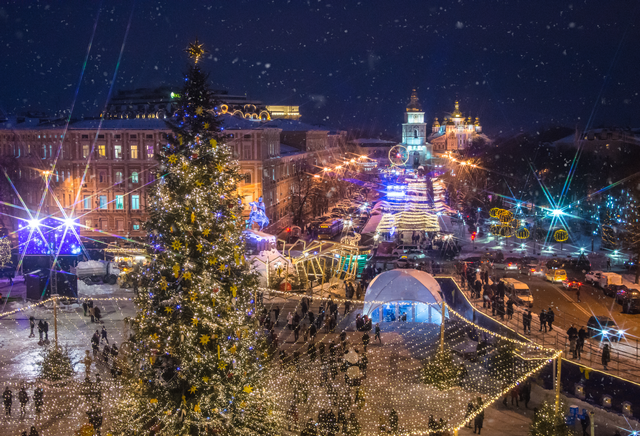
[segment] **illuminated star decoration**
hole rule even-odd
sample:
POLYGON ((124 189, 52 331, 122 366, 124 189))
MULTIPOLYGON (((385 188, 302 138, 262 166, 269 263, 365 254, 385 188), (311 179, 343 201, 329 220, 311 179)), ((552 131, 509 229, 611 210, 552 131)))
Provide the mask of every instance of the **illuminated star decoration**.
POLYGON ((199 60, 206 52, 203 47, 203 44, 199 43, 198 39, 196 37, 196 40, 188 45, 187 49, 185 50, 188 54, 190 58, 194 59, 194 63, 197 64, 199 60))

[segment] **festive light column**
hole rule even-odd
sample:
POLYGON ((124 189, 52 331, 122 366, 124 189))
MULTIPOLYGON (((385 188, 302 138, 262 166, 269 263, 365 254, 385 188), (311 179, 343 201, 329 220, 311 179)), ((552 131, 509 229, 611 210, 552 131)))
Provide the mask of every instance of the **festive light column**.
MULTIPOLYGON (((263 390, 264 366, 270 357, 262 334, 253 328, 258 280, 245 261, 241 204, 237 188, 242 177, 230 147, 225 144, 206 75, 197 65, 192 65, 187 73, 171 135, 159 154, 158 182, 153 185, 148 206, 150 217, 146 224, 151 246, 156 249, 153 262, 138 277, 137 315, 130 321, 134 331, 129 362, 132 375, 127 381, 124 397, 119 406, 117 420, 112 425, 114 435, 160 433, 177 435, 213 433, 231 435, 274 434, 278 416, 267 392, 263 390)), ((202 45, 196 42, 187 50, 196 63, 203 55, 202 45)))

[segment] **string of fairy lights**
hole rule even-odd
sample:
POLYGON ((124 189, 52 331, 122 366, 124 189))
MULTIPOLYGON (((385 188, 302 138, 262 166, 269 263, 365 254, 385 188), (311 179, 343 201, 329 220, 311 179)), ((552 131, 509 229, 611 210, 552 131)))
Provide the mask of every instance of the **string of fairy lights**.
MULTIPOLYGON (((272 412, 278 416, 277 420, 282 429, 288 428, 291 422, 291 403, 297 405, 298 423, 294 427, 299 431, 310 418, 316 421, 319 410, 332 408, 336 414, 341 408, 348 409, 338 398, 350 395, 352 399, 349 415, 354 412, 364 435, 379 435, 379 423, 387 418, 392 409, 398 413, 401 434, 434 434, 436 430, 428 428, 428 415, 433 415, 437 423, 442 416, 448 430, 459 429, 481 411, 463 417, 467 403, 481 397, 484 409, 499 399, 516 385, 537 372, 552 359, 557 358, 557 352, 495 334, 467 320, 450 307, 446 306, 449 317, 445 324, 445 337, 449 347, 455 348, 460 337, 464 337, 470 328, 482 333, 488 338, 511 343, 525 349, 548 352, 545 359, 537 360, 520 371, 511 384, 502 385, 503 376, 489 376, 482 361, 475 363, 463 360, 468 372, 461 387, 441 392, 415 381, 425 360, 437 349, 440 339, 440 325, 419 323, 405 323, 399 333, 388 331, 383 323, 383 346, 375 345, 372 331, 367 352, 367 378, 361 381, 359 386, 349 386, 343 381, 345 374, 337 357, 334 364, 330 358, 329 340, 339 344, 338 330, 347 330, 347 349, 357 349, 360 356, 364 355, 360 332, 355 332, 354 319, 342 320, 335 333, 319 332, 314 341, 308 340, 290 344, 294 332, 285 327, 280 330, 278 340, 287 354, 283 365, 291 370, 282 371, 282 364, 278 356, 264 369, 269 375, 266 388, 282 400, 272 412), (296 392, 301 386, 309 397, 303 403, 296 392), (309 356, 309 346, 315 344, 317 356, 313 362, 309 356), (295 352, 299 353, 297 366, 290 367, 295 352), (320 356, 319 343, 325 343, 324 357, 320 356), (331 374, 337 371, 335 380, 331 374), (319 377, 307 377, 314 373, 319 377)), ((107 404, 114 404, 122 397, 122 387, 117 379, 100 382, 100 388, 103 392, 102 413, 107 427, 113 412, 107 404)), ((90 332, 78 327, 78 318, 86 323, 81 311, 61 311, 58 321, 60 329, 75 336, 83 335, 88 343, 90 332)), ((285 310, 300 311, 302 297, 271 290, 274 295, 288 296, 287 301, 276 298, 264 306, 269 310, 278 306, 285 310)), ((55 405, 44 407, 39 419, 45 419, 51 414, 59 414, 61 408, 79 400, 82 383, 77 381, 76 395, 61 396, 55 405)), ((87 416, 79 410, 93 407, 95 402, 84 400, 74 415, 62 420, 68 425, 82 426, 87 416)), ((121 303, 131 302, 131 298, 121 297, 93 298, 94 302, 102 304, 113 303, 123 316, 121 303)), ((338 312, 342 312, 343 304, 347 302, 356 307, 362 301, 327 297, 313 297, 314 303, 330 301, 340 304, 338 312)), ((54 297, 43 302, 2 314, 4 318, 53 302, 54 297)), ((11 327, 2 324, 16 339, 19 335, 11 327)), ((56 387, 49 392, 57 395, 56 387)))

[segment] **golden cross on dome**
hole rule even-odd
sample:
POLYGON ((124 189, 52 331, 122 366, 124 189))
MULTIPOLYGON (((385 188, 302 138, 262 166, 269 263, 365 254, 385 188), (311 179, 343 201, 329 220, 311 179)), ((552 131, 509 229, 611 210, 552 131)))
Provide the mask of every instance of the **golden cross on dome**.
POLYGON ((198 39, 196 38, 195 42, 190 43, 185 51, 188 53, 190 58, 194 59, 194 62, 197 64, 199 60, 206 52, 203 47, 203 44, 199 43, 198 39))

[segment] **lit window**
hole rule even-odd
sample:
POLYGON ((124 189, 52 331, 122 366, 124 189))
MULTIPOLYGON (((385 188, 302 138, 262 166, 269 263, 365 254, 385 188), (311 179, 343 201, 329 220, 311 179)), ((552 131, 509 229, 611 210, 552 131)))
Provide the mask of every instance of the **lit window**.
POLYGON ((99 182, 102 183, 106 182, 106 172, 102 171, 100 171, 99 174, 99 182))
POLYGON ((139 177, 138 172, 132 172, 131 179, 132 183, 139 183, 139 177))
POLYGON ((114 159, 121 159, 122 157, 122 146, 120 145, 115 145, 114 148, 114 159))
POLYGON ((45 144, 43 144, 43 155, 42 157, 43 159, 46 158, 47 149, 45 144))
POLYGON ((90 197, 88 196, 84 196, 83 199, 83 206, 85 210, 89 210, 90 208, 90 197))
POLYGON ((131 154, 131 159, 138 159, 138 146, 136 145, 131 145, 131 150, 130 148, 131 154))
POLYGON ((86 219, 85 221, 85 225, 87 228, 91 228, 92 226, 92 220, 90 219, 86 219))
POLYGON ((149 159, 153 158, 154 154, 154 146, 152 145, 147 145, 147 158, 149 159))
POLYGON ((123 179, 123 173, 119 171, 118 170, 115 174, 115 182, 118 183, 122 183, 123 179))
POLYGON ((90 150, 89 145, 83 145, 82 148, 82 153, 83 158, 87 158, 90 150))
POLYGON ((98 148, 99 156, 104 158, 105 156, 106 158, 106 145, 98 145, 98 148))
POLYGON ((107 209, 107 196, 105 195, 101 195, 99 198, 99 208, 102 209, 107 209))
POLYGON ((124 208, 124 196, 122 195, 116 195, 116 209, 119 210, 123 210, 124 208))
POLYGON ((131 198, 131 209, 134 210, 139 210, 140 208, 140 199, 139 195, 132 195, 131 198))
POLYGON ((133 230, 139 230, 140 228, 140 224, 138 223, 134 223, 133 226, 133 230))

